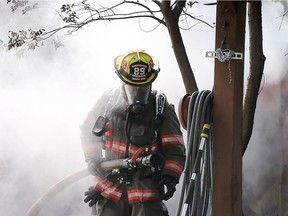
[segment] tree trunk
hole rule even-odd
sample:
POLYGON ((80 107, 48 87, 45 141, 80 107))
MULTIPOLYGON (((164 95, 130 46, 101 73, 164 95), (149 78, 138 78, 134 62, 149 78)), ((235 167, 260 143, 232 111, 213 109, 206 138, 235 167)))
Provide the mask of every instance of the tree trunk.
POLYGON ((252 134, 255 113, 258 95, 264 68, 265 59, 266 59, 263 53, 263 47, 262 42, 263 38, 262 31, 262 16, 261 9, 262 5, 261 1, 252 1, 248 3, 248 16, 250 39, 249 37, 250 43, 250 71, 248 79, 244 102, 243 113, 243 149, 242 154, 243 156, 247 147, 252 134))
POLYGON ((181 10, 182 12, 183 5, 184 7, 185 3, 181 2, 182 6, 182 8, 177 8, 178 10, 172 10, 170 5, 170 1, 162 1, 160 7, 166 22, 167 27, 172 45, 173 50, 179 67, 181 73, 185 88, 187 93, 192 94, 193 92, 198 90, 197 84, 190 64, 185 47, 183 41, 178 24, 179 20, 179 14, 180 16, 179 10, 181 10))

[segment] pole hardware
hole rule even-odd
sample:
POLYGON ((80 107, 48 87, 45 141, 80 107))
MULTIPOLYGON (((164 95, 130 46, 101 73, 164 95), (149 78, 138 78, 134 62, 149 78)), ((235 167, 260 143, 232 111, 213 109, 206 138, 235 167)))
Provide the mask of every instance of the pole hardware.
POLYGON ((221 62, 230 61, 231 59, 235 59, 242 60, 243 58, 243 53, 236 52, 232 50, 225 48, 217 48, 216 51, 207 51, 205 57, 210 58, 216 58, 221 62))

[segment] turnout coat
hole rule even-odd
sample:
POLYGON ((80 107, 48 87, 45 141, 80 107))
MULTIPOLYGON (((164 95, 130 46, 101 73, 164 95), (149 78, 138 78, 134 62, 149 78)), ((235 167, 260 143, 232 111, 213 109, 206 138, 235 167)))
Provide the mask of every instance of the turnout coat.
POLYGON ((81 139, 82 147, 86 162, 97 157, 103 157, 107 160, 123 159, 128 157, 131 158, 140 148, 144 149, 139 156, 147 156, 148 154, 161 153, 165 161, 158 179, 150 167, 142 167, 138 169, 129 171, 125 170, 119 172, 101 176, 96 176, 96 188, 101 191, 103 196, 109 199, 116 200, 120 200, 123 192, 130 202, 138 202, 155 200, 159 199, 160 194, 159 185, 159 180, 161 180, 161 176, 168 175, 173 177, 178 181, 184 168, 185 158, 185 148, 179 122, 173 105, 165 101, 164 112, 164 119, 159 127, 157 131, 153 131, 151 137, 147 137, 147 130, 154 130, 156 113, 156 108, 155 91, 150 95, 149 102, 146 106, 143 118, 141 122, 135 122, 131 124, 131 133, 138 135, 144 139, 144 143, 140 146, 132 143, 126 135, 127 128, 126 121, 128 104, 124 91, 121 87, 117 89, 105 92, 96 103, 81 126, 81 139), (95 136, 92 132, 93 125, 98 117, 108 111, 110 115, 107 125, 107 130, 102 137, 95 136))

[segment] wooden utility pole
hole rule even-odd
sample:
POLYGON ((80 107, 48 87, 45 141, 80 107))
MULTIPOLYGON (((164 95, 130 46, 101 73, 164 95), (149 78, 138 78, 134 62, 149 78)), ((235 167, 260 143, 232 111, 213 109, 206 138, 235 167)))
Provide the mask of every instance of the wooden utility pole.
POLYGON ((215 48, 219 48, 232 50, 239 53, 243 53, 243 60, 233 59, 223 62, 216 59, 215 62, 214 87, 214 125, 213 164, 213 216, 242 216, 242 118, 243 96, 244 51, 245 33, 246 5, 245 1, 217 1, 216 36, 215 48))

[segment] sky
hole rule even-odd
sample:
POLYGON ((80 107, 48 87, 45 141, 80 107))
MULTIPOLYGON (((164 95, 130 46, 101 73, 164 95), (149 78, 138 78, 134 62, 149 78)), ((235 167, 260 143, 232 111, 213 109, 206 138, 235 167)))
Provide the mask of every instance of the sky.
MULTIPOLYGON (((178 104, 185 91, 179 69, 174 56, 167 30, 162 25, 150 33, 140 30, 138 20, 134 21, 106 22, 91 24, 72 36, 61 34, 55 36, 64 45, 55 50, 53 46, 53 40, 47 41, 44 46, 31 51, 21 49, 8 51, 4 48, 5 44, 0 47, 0 149, 1 153, 0 162, 0 215, 23 215, 41 195, 45 193, 50 187, 69 175, 86 167, 80 144, 80 132, 79 127, 89 111, 103 91, 120 84, 113 67, 113 57, 135 48, 144 49, 159 59, 161 70, 157 79, 153 84, 153 88, 165 92, 169 101, 175 105, 177 111, 178 104)), ((288 52, 287 35, 287 18, 279 31, 281 21, 279 17, 283 9, 281 5, 267 1, 263 5, 263 16, 264 52, 267 59, 265 63, 265 84, 277 82, 283 71, 288 58, 284 56, 288 52)), ((183 40, 200 90, 213 88, 214 59, 205 58, 205 52, 215 50, 214 43, 214 29, 203 24, 199 24, 187 31, 182 31, 183 40)), ((59 8, 60 1, 39 1, 40 8, 23 15, 18 12, 12 13, 8 5, 3 0, 0 4, 0 39, 7 40, 7 31, 25 29, 30 27, 39 28, 44 26, 48 29, 55 27, 61 23, 57 14, 53 8, 59 8)), ((83 192, 91 185, 91 178, 85 178, 62 191, 53 199, 43 207, 43 215, 70 215, 89 214, 89 209, 82 201, 84 197, 83 192)), ((198 5, 195 9, 195 13, 212 23, 215 17, 215 8, 198 5)), ((155 23, 141 23, 143 28, 150 30, 155 27, 155 23)), ((245 58, 245 66, 249 59, 245 58)), ((175 209, 170 209, 171 215, 175 209)))

